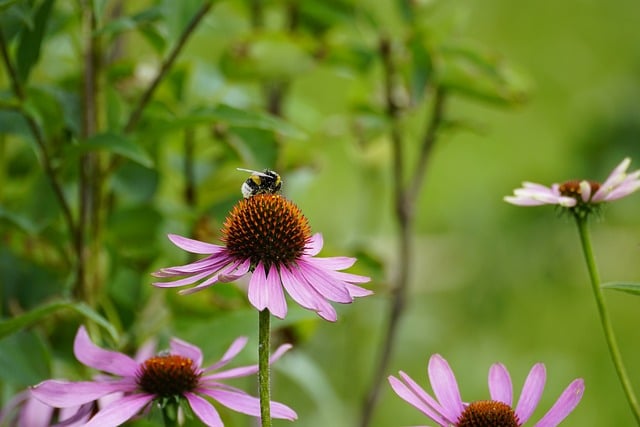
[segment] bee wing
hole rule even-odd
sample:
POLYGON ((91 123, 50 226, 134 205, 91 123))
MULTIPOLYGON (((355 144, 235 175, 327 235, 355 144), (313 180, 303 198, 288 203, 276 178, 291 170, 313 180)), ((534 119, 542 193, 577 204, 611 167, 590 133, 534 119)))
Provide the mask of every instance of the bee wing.
POLYGON ((261 176, 264 177, 269 177, 269 175, 265 174, 265 173, 253 170, 241 168, 237 168, 237 170, 251 173, 255 175, 261 176))

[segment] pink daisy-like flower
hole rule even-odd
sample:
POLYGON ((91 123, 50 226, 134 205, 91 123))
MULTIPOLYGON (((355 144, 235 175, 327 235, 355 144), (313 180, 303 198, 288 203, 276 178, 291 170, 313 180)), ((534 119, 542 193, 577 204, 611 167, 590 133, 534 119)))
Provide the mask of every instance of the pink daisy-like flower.
POLYGON ((622 198, 634 192, 640 188, 640 170, 627 174, 627 170, 631 162, 630 158, 625 158, 611 173, 604 183, 584 180, 580 181, 574 180, 559 184, 554 184, 550 187, 525 181, 522 188, 514 190, 514 195, 503 197, 506 202, 521 206, 535 206, 547 204, 552 204, 571 209, 587 208, 593 205, 622 198))
MULTIPOLYGON (((118 397, 99 410, 85 425, 89 427, 102 427, 117 426, 147 410, 154 401, 161 403, 169 399, 186 400, 194 414, 207 426, 222 427, 223 423, 217 411, 207 397, 232 410, 260 418, 259 399, 250 395, 239 389, 223 384, 221 380, 252 375, 258 371, 257 364, 225 370, 219 370, 233 359, 246 344, 247 339, 243 337, 236 339, 218 362, 206 368, 202 368, 203 355, 199 348, 179 339, 171 339, 169 350, 139 362, 122 353, 106 350, 96 346, 90 339, 84 327, 79 327, 74 343, 74 353, 77 359, 84 364, 110 375, 101 375, 95 381, 77 382, 47 380, 31 388, 31 394, 44 403, 55 408, 76 407, 114 394, 118 397)), ((281 403, 271 402, 271 415, 275 418, 294 420, 298 417, 293 410, 281 403)), ((270 363, 276 360, 292 346, 284 344, 273 353, 270 363)))
POLYGON ((159 278, 179 278, 173 281, 152 283, 158 287, 177 287, 198 284, 179 293, 186 294, 200 291, 217 283, 233 281, 251 273, 248 289, 248 297, 251 304, 260 311, 267 309, 275 316, 282 318, 286 317, 287 307, 284 290, 302 307, 315 311, 324 319, 334 322, 337 318, 336 311, 329 302, 350 303, 357 297, 371 295, 370 291, 355 284, 368 282, 371 278, 339 271, 351 267, 357 259, 348 257, 336 257, 322 258, 316 257, 324 244, 321 234, 311 235, 307 219, 295 204, 278 194, 258 194, 239 201, 226 219, 222 233, 224 246, 207 243, 173 234, 167 236, 175 245, 188 252, 209 255, 202 259, 186 265, 164 268, 152 274, 159 278))
MULTIPOLYGON (((435 398, 430 395, 403 371, 399 373, 400 379, 393 376, 388 377, 391 386, 397 394, 442 427, 482 427, 486 426, 503 427, 518 427, 524 425, 529 419, 537 406, 543 391, 546 379, 545 366, 541 363, 534 365, 526 379, 518 402, 514 409, 512 384, 510 376, 505 366, 499 363, 492 365, 489 373, 488 382, 491 399, 466 403, 462 401, 454 373, 445 359, 436 353, 429 360, 428 373, 435 398)), ((576 378, 564 391, 552 407, 533 427, 555 427, 569 415, 581 400, 584 390, 584 381, 576 378)))

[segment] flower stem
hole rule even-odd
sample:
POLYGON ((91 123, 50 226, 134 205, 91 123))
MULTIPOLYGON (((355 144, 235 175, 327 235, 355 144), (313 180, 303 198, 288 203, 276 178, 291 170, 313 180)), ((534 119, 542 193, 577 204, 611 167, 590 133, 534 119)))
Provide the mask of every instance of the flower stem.
POLYGON ((270 379, 269 364, 270 342, 270 312, 267 308, 259 312, 259 333, 258 356, 258 365, 259 369, 258 374, 260 403, 261 423, 261 427, 271 427, 270 402, 270 379))
POLYGON ((177 415, 178 411, 178 404, 168 403, 161 409, 164 427, 178 427, 178 419, 177 415))
POLYGON ((583 251, 590 277, 595 299, 604 333, 612 360, 630 406, 637 422, 640 426, 640 407, 637 399, 633 391, 632 386, 622 360, 609 315, 605 303, 600 283, 601 283, 593 252, 589 230, 588 229, 587 218, 576 215, 575 217, 581 241, 583 251))

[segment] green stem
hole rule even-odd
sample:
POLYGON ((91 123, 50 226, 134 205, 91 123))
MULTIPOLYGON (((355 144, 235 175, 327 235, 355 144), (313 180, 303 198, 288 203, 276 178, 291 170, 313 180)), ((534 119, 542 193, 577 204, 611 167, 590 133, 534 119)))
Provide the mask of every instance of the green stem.
POLYGON ((622 360, 609 315, 605 303, 600 283, 601 283, 593 252, 590 235, 586 218, 575 215, 584 255, 590 277, 595 299, 604 333, 612 360, 630 406, 637 422, 640 426, 640 407, 637 399, 633 391, 632 386, 622 360))
POLYGON ((258 360, 259 370, 258 374, 260 402, 261 424, 262 427, 271 427, 270 402, 270 374, 269 370, 270 342, 270 313, 267 308, 259 312, 259 331, 258 360))
POLYGON ((167 404, 161 409, 164 427, 178 427, 178 419, 177 415, 178 411, 178 405, 172 402, 167 404))

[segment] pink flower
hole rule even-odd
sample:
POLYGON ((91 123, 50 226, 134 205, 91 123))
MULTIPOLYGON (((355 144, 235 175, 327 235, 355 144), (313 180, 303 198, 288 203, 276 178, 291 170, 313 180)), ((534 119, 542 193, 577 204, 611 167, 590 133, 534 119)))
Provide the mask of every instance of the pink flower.
POLYGON ((337 318, 336 312, 329 302, 350 303, 357 297, 372 295, 370 291, 355 284, 368 282, 371 278, 339 271, 350 267, 356 262, 356 258, 342 257, 316 258, 322 248, 323 240, 320 234, 311 235, 307 220, 298 208, 291 202, 278 194, 258 194, 242 200, 237 204, 227 218, 222 231, 224 246, 207 243, 172 234, 168 236, 175 245, 188 252, 209 255, 202 259, 186 265, 164 268, 152 274, 159 278, 179 278, 173 281, 152 283, 158 287, 179 287, 199 283, 195 286, 180 292, 184 294, 200 291, 217 283, 234 281, 250 273, 248 297, 251 304, 259 310, 269 309, 272 314, 283 319, 288 311, 284 290, 302 307, 315 311, 324 319, 334 322, 337 318))
POLYGON ((54 425, 69 427, 84 426, 89 417, 93 407, 93 403, 89 403, 78 407, 63 408, 58 410, 45 404, 33 397, 28 389, 15 395, 0 412, 0 426, 33 427, 48 427, 54 425), (56 420, 60 423, 56 425, 56 420))
POLYGON ((525 181, 522 188, 514 190, 514 196, 507 196, 503 199, 509 203, 521 206, 535 206, 547 204, 553 204, 568 208, 582 207, 616 200, 627 196, 640 188, 640 170, 627 174, 627 169, 631 162, 630 158, 625 158, 611 173, 603 184, 593 181, 581 180, 583 181, 574 180, 559 184, 554 184, 550 187, 525 181))
MULTIPOLYGON (((251 375, 257 372, 257 364, 225 370, 219 370, 233 359, 246 344, 247 338, 237 338, 218 362, 206 368, 202 368, 203 355, 199 348, 175 338, 170 341, 170 350, 139 362, 122 353, 101 349, 91 341, 84 327, 79 327, 74 344, 74 354, 81 363, 106 373, 93 381, 79 382, 47 380, 31 388, 31 394, 48 406, 62 408, 79 406, 110 395, 116 395, 115 399, 101 409, 87 422, 86 426, 106 427, 119 425, 148 409, 155 400, 159 403, 170 398, 186 400, 195 415, 207 426, 223 426, 219 414, 208 398, 235 411, 256 417, 260 416, 259 399, 233 387, 223 384, 221 380, 251 375)), ((298 417, 293 410, 281 403, 271 402, 272 417, 293 420, 298 417)), ((292 346, 284 344, 273 353, 270 363, 276 360, 292 346)))
MULTIPOLYGON (((430 395, 411 378, 403 372, 398 373, 401 379, 392 376, 388 378, 392 388, 401 397, 442 427, 453 427, 473 425, 494 425, 518 427, 524 425, 530 418, 537 406, 543 391, 546 379, 545 366, 541 362, 533 366, 526 380, 518 402, 514 409, 512 384, 510 376, 506 368, 500 362, 491 366, 488 382, 491 399, 466 403, 462 401, 455 376, 446 360, 437 354, 429 359, 428 372, 435 399, 430 395)), ((555 427, 569 415, 581 400, 584 390, 584 380, 576 379, 567 387, 553 406, 533 427, 555 427)))

